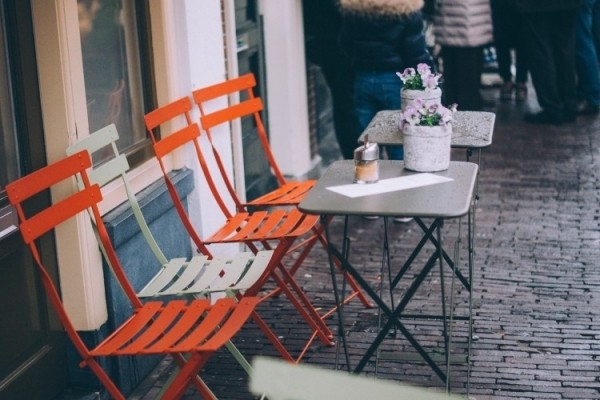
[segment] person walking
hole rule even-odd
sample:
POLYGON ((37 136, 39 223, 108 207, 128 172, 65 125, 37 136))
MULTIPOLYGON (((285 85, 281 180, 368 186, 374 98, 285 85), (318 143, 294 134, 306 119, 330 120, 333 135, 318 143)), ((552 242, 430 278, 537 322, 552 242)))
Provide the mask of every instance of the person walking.
POLYGON ((496 51, 498 66, 498 73, 503 80, 503 84, 500 90, 500 100, 509 101, 514 97, 517 102, 522 102, 526 100, 528 91, 527 86, 528 75, 527 54, 524 48, 522 38, 522 28, 521 15, 516 12, 515 5, 516 0, 491 0, 494 44, 496 51), (513 77, 512 70, 513 64, 515 67, 515 73, 513 77), (514 64, 512 52, 514 48, 514 64))
POLYGON ((576 39, 575 32, 577 12, 583 0, 517 0, 516 9, 523 17, 524 39, 529 58, 529 65, 532 81, 541 110, 537 112, 529 112, 525 114, 525 120, 530 123, 559 125, 568 122, 575 122, 577 101, 576 86, 575 49, 576 39))
POLYGON ((442 72, 444 77, 443 92, 443 102, 447 104, 456 103, 461 110, 471 110, 478 111, 482 109, 484 104, 480 91, 481 79, 483 68, 483 48, 493 41, 493 31, 490 4, 488 0, 436 0, 434 16, 434 32, 437 43, 441 46, 442 72))
MULTIPOLYGON (((434 62, 426 47, 422 12, 423 0, 340 0, 340 8, 342 15, 341 45, 347 51, 355 71, 354 88, 355 109, 358 121, 359 134, 365 129, 376 113, 382 110, 399 110, 401 105, 400 90, 403 84, 396 74, 408 67, 416 68, 419 63, 426 63, 434 70, 434 62)), ((403 159, 403 148, 399 146, 387 146, 387 150, 389 159, 403 159)))
POLYGON ((597 115, 600 111, 600 65, 599 58, 600 32, 600 0, 585 0, 579 9, 577 14, 576 33, 576 61, 578 102, 577 107, 577 113, 580 115, 597 115))

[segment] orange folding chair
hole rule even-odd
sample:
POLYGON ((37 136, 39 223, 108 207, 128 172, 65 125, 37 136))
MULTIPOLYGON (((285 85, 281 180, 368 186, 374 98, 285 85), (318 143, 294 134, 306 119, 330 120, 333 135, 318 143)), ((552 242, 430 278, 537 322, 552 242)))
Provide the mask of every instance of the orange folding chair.
POLYGON ((157 355, 172 354, 180 368, 175 378, 163 394, 163 399, 179 399, 188 386, 193 383, 203 398, 213 398, 211 391, 197 375, 213 353, 218 350, 238 332, 248 319, 259 301, 256 297, 246 296, 238 302, 230 298, 220 299, 212 305, 206 300, 152 301, 142 305, 126 277, 109 237, 97 206, 102 197, 99 185, 90 183, 86 170, 92 166, 89 152, 81 151, 6 185, 9 202, 16 208, 20 222, 20 230, 24 241, 29 247, 50 301, 71 341, 82 358, 81 367, 88 366, 103 384, 113 399, 126 399, 98 362, 99 357, 157 355), (41 259, 37 239, 53 232, 56 227, 82 212, 89 212, 92 216, 111 268, 131 304, 132 315, 101 343, 92 349, 88 348, 76 330, 65 309, 59 292, 41 259), (60 182, 71 180, 77 176, 82 183, 80 190, 42 210, 30 210, 28 199, 34 198, 60 182))
MULTIPOLYGON (((261 116, 263 109, 262 99, 255 97, 253 90, 256 85, 255 77, 252 73, 201 88, 193 91, 193 98, 200 112, 200 123, 211 146, 214 159, 219 169, 222 180, 228 190, 230 198, 235 202, 238 211, 246 211, 248 207, 261 208, 276 206, 297 206, 307 192, 314 186, 315 180, 310 180, 302 182, 294 181, 287 181, 281 171, 272 152, 261 116), (238 197, 232 182, 229 178, 214 140, 213 128, 242 119, 252 119, 255 127, 254 133, 258 136, 265 157, 279 185, 276 189, 248 202, 244 202, 238 197), (225 100, 219 103, 225 105, 220 107, 215 106, 215 100, 225 100)), ((356 296, 367 307, 373 306, 352 277, 346 275, 347 280, 352 289, 352 293, 343 301, 346 303, 356 296)), ((306 240, 309 250, 317 239, 327 250, 327 242, 323 233, 324 226, 320 224, 312 228, 314 235, 306 240)), ((302 262, 302 257, 290 270, 292 276, 296 273, 302 262)), ((339 260, 335 259, 336 265, 340 268, 339 260)))
MULTIPOLYGON (((266 283, 267 278, 272 278, 278 288, 265 296, 270 297, 277 293, 283 292, 312 330, 312 334, 298 357, 294 359, 263 320, 253 315, 256 322, 284 358, 291 361, 299 361, 317 336, 324 345, 333 345, 333 335, 321 316, 283 262, 286 255, 297 249, 296 240, 310 234, 318 221, 318 217, 306 215, 295 209, 290 210, 282 209, 251 212, 241 211, 232 214, 217 190, 217 186, 210 172, 199 143, 200 130, 197 124, 192 122, 190 114, 192 107, 191 101, 186 97, 171 103, 145 115, 145 122, 154 144, 154 150, 162 170, 167 187, 181 219, 195 245, 200 249, 209 244, 226 243, 243 243, 253 252, 257 253, 259 248, 274 250, 270 271, 264 275, 261 285, 266 283), (225 218, 224 224, 211 236, 203 240, 199 235, 190 220, 164 165, 164 158, 175 150, 187 145, 193 146, 198 161, 211 191, 225 218), (156 130, 167 122, 180 117, 185 119, 187 126, 159 140, 156 130)), ((299 256, 300 262, 305 258, 314 241, 302 249, 299 256)), ((255 284, 255 291, 249 294, 254 295, 262 288, 255 284)))
MULTIPOLYGON (((264 194, 240 206, 275 206, 296 205, 300 203, 306 194, 315 184, 316 180, 296 181, 288 181, 281 171, 272 152, 267 134, 261 116, 263 105, 261 98, 254 96, 253 89, 256 85, 255 77, 252 73, 236 78, 195 90, 192 93, 194 101, 200 110, 201 116, 200 121, 202 127, 212 145, 213 141, 211 129, 216 126, 246 117, 253 117, 258 137, 268 164, 277 181, 278 187, 268 193, 264 194), (209 112, 206 106, 208 102, 221 98, 227 99, 227 106, 216 111, 209 112), (241 98, 236 102, 230 102, 230 96, 235 94, 241 98)), ((222 169, 221 158, 213 144, 213 152, 218 164, 222 169)), ((232 197, 237 197, 234 188, 230 185, 226 185, 232 197)))

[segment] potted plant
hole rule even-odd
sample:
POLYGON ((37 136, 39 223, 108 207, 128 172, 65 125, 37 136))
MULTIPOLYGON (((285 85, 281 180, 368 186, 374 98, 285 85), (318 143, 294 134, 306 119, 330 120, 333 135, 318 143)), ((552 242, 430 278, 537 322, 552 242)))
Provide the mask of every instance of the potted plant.
POLYGON ((440 104, 442 92, 439 86, 441 74, 433 73, 429 65, 424 63, 419 63, 416 69, 407 67, 402 73, 398 72, 395 74, 402 80, 403 84, 400 94, 402 111, 405 111, 407 107, 412 106, 416 99, 420 99, 426 104, 440 104))
POLYGON ((416 99, 413 105, 407 107, 400 115, 399 128, 403 135, 404 156, 405 168, 411 170, 422 172, 432 172, 444 170, 448 168, 450 161, 451 140, 453 115, 458 107, 454 104, 449 109, 437 103, 427 103, 420 99, 416 99))

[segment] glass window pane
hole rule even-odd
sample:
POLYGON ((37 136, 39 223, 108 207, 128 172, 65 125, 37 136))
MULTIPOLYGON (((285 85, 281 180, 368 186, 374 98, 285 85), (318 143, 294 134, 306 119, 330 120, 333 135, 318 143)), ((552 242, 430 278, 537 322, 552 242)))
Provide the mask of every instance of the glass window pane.
POLYGON ((0 191, 8 183, 19 177, 18 148, 17 148, 15 124, 9 74, 7 56, 4 16, 0 14, 0 153, 3 157, 0 157, 0 191))
POLYGON ((142 77, 135 2, 118 0, 78 0, 78 9, 87 105, 90 133, 114 122, 121 137, 118 146, 120 151, 125 152, 146 139, 146 134, 143 124, 143 96, 142 77))

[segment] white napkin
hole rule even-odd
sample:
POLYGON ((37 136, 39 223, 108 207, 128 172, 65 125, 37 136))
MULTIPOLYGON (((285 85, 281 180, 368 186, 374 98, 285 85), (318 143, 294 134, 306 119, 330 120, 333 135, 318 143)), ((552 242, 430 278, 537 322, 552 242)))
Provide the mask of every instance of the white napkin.
POLYGON ((359 197, 408 189, 451 181, 454 179, 429 173, 420 173, 406 176, 381 180, 375 183, 367 184, 359 184, 355 183, 351 184, 327 187, 327 189, 348 197, 354 198, 359 197))

